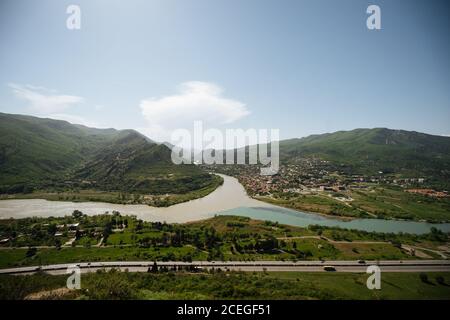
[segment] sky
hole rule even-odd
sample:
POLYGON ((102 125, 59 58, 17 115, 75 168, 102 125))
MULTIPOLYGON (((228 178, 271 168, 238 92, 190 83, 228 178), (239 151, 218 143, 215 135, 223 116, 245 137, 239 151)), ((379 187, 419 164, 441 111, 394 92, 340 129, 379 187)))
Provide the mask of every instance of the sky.
POLYGON ((101 128, 135 129, 158 141, 169 140, 170 133, 179 128, 193 129, 193 121, 202 120, 207 128, 278 129, 281 139, 359 128, 385 127, 450 136, 450 1, 374 0, 291 0, 216 0, 106 1, 0 0, 0 112, 23 114, 54 118, 101 128), (372 3, 381 8, 381 30, 369 30, 366 25, 367 8, 372 3), (81 28, 77 30, 68 29, 66 8, 73 3, 81 9, 81 28))

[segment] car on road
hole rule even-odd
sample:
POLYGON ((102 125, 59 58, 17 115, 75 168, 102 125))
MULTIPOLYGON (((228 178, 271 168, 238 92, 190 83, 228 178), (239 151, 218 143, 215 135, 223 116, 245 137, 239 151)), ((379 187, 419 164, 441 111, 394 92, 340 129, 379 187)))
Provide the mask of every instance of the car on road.
POLYGON ((329 272, 333 271, 336 271, 336 268, 333 266, 324 266, 323 269, 325 271, 331 271, 329 272))

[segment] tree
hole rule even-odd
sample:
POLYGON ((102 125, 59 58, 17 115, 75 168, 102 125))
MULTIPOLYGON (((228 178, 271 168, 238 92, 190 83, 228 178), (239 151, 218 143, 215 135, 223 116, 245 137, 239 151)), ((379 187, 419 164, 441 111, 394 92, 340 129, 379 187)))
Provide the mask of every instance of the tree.
POLYGON ((158 271, 158 267, 156 261, 154 261, 154 263, 151 269, 152 274, 153 273, 157 273, 158 271))
POLYGON ((52 223, 48 225, 47 230, 48 235, 52 236, 56 233, 57 229, 57 228, 56 224, 52 223))
POLYGON ((82 212, 78 210, 74 210, 72 214, 72 216, 73 218, 78 220, 79 219, 83 217, 83 213, 82 212))
POLYGON ((26 257, 29 258, 35 255, 36 255, 37 251, 37 248, 33 247, 29 247, 26 253, 26 257))
POLYGON ((138 220, 136 224, 135 229, 137 231, 139 231, 143 229, 143 222, 142 220, 138 220))
POLYGON ((55 242, 55 247, 57 250, 61 249, 61 241, 58 239, 56 239, 55 242))
POLYGON ((34 190, 35 189, 31 186, 25 185, 23 188, 23 193, 26 194, 32 193, 34 190))
POLYGON ((105 224, 103 231, 103 234, 104 240, 103 240, 105 243, 108 237, 112 232, 112 226, 111 222, 109 222, 105 224))

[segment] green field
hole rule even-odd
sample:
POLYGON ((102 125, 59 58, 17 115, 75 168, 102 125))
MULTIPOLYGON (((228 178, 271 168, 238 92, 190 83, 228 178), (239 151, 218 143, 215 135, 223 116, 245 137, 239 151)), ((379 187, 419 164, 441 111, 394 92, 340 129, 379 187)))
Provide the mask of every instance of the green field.
POLYGON ((261 196, 255 198, 273 204, 301 211, 320 213, 328 215, 339 216, 354 218, 367 218, 374 217, 355 207, 346 205, 325 195, 301 195, 303 196, 285 197, 287 196, 275 197, 269 197, 261 196))
POLYGON ((23 266, 41 265, 76 262, 111 261, 134 261, 138 260, 153 261, 176 261, 205 260, 213 258, 214 260, 235 261, 280 260, 316 260, 320 259, 329 260, 376 260, 380 259, 395 260, 418 259, 407 254, 398 248, 388 244, 378 245, 374 244, 360 245, 353 244, 347 245, 332 245, 323 241, 323 247, 318 249, 317 244, 321 240, 304 239, 306 240, 296 240, 297 248, 301 254, 295 254, 288 252, 260 253, 237 253, 228 243, 212 250, 203 250, 188 245, 180 247, 162 247, 150 248, 128 247, 92 247, 88 248, 78 247, 64 247, 60 249, 52 248, 37 249, 36 254, 31 257, 27 257, 27 249, 0 249, 0 268, 23 266))
POLYGON ((343 193, 354 200, 344 203, 331 197, 331 193, 324 192, 310 195, 296 195, 276 194, 272 197, 257 197, 257 199, 292 209, 303 211, 320 213, 330 215, 354 218, 372 218, 413 220, 417 221, 424 220, 434 223, 445 222, 450 220, 450 198, 431 198, 426 196, 408 193, 401 189, 388 186, 368 185, 367 189, 355 190, 350 190, 343 193))
POLYGON ((16 266, 28 266, 78 262, 111 261, 137 261, 135 260, 158 261, 179 261, 195 259, 200 260, 206 260, 208 254, 190 246, 183 246, 184 247, 150 248, 124 247, 98 247, 84 248, 80 247, 72 248, 70 247, 58 249, 52 248, 38 249, 36 254, 31 257, 26 257, 28 249, 4 249, 0 250, 0 268, 4 268, 16 266))
POLYGON ((366 286, 367 274, 333 273, 270 272, 266 273, 221 272, 207 273, 168 272, 152 273, 134 273, 111 271, 107 272, 101 271, 89 274, 82 274, 80 290, 72 291, 65 289, 67 275, 53 276, 41 273, 29 276, 0 276, 0 299, 20 299, 29 298, 31 294, 42 299, 176 299, 185 300, 208 299, 349 299, 353 300, 380 299, 450 299, 450 273, 383 273, 381 277, 381 290, 369 290, 366 286))
POLYGON ((375 215, 379 218, 387 219, 391 218, 413 220, 426 220, 430 222, 444 222, 450 220, 450 198, 437 199, 425 196, 408 193, 403 190, 390 187, 371 187, 369 191, 356 191, 351 193, 351 197, 355 199, 350 205, 375 215))
POLYGON ((76 211, 73 216, 58 218, 32 218, 0 220, 0 239, 9 238, 9 242, 0 246, 0 268, 79 262, 112 261, 178 261, 207 260, 233 261, 276 260, 374 260, 443 259, 437 252, 446 253, 442 247, 448 246, 448 235, 434 229, 431 233, 423 235, 374 233, 316 226, 305 228, 283 225, 267 221, 253 220, 245 217, 219 216, 201 221, 183 224, 172 224, 145 222, 133 216, 122 216, 118 213, 88 216, 76 211), (63 239, 75 239, 72 245, 64 246, 58 237, 52 236, 58 227, 63 239), (402 247, 403 244, 418 247, 417 254, 413 254, 402 247), (68 226, 78 221, 78 230, 68 230, 68 226))

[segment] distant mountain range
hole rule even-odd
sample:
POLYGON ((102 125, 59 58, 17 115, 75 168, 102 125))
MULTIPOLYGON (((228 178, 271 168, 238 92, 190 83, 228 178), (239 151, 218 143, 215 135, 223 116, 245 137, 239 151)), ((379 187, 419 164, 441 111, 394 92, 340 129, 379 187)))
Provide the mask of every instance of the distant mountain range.
POLYGON ((450 137, 431 135, 412 131, 394 130, 384 128, 358 129, 350 131, 341 131, 333 133, 309 136, 304 138, 280 141, 280 153, 281 159, 288 162, 303 157, 315 157, 327 160, 337 165, 346 167, 355 174, 397 173, 409 177, 422 177, 427 178, 432 177, 448 181, 450 177, 450 137))
POLYGON ((65 121, 0 113, 0 192, 5 193, 25 192, 32 189, 62 188, 66 187, 93 188, 109 191, 122 191, 158 194, 171 193, 183 193, 207 186, 211 181, 211 176, 194 165, 174 165, 171 160, 171 150, 163 144, 158 144, 133 130, 97 129, 71 124, 65 121))
MULTIPOLYGON (((376 128, 372 129, 359 129, 314 135, 302 138, 283 140, 279 142, 280 160, 281 164, 297 163, 306 159, 317 159, 326 160, 338 170, 350 175, 374 175, 385 174, 408 178, 425 178, 429 185, 433 185, 437 187, 446 189, 450 188, 450 137, 431 135, 412 131, 398 130, 383 128, 376 128)), ((245 147, 246 155, 246 161, 248 161, 248 147, 245 147)), ((204 152, 211 153, 212 149, 204 152)))
MULTIPOLYGON (((182 193, 206 186, 209 182, 210 176, 195 165, 175 165, 171 162, 170 151, 171 144, 158 144, 133 130, 97 129, 71 124, 64 121, 0 113, 0 192, 6 193, 22 192, 27 188, 39 189, 57 186, 94 187, 98 189, 160 194, 167 193, 182 193)), ((327 160, 338 168, 351 174, 396 174, 406 177, 422 177, 446 187, 450 178, 450 137, 438 136, 415 132, 382 128, 375 128, 336 132, 280 141, 281 163, 292 163, 305 158, 317 158, 327 160)))

